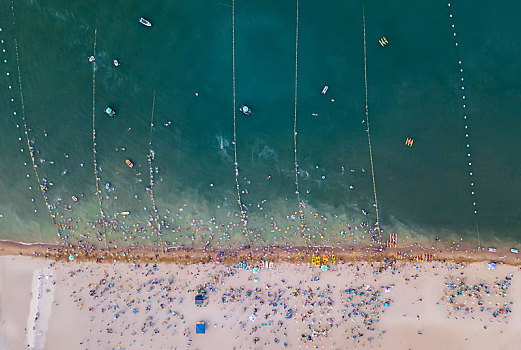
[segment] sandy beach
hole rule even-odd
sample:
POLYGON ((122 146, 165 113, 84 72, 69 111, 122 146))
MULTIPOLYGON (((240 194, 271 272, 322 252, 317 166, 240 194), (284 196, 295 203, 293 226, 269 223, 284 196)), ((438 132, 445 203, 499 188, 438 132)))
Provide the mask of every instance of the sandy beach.
POLYGON ((490 269, 486 262, 419 262, 396 260, 346 262, 339 259, 333 263, 329 259, 327 271, 308 263, 289 263, 275 261, 271 264, 235 264, 227 266, 221 263, 169 264, 142 261, 109 263, 83 262, 56 262, 50 259, 4 256, 0 259, 1 300, 0 319, 2 323, 0 342, 2 349, 27 349, 28 341, 37 333, 36 340, 29 348, 45 349, 239 349, 516 349, 521 339, 521 272, 519 266, 498 263, 496 269, 490 269), (27 325, 34 317, 34 279, 35 273, 47 283, 38 305, 39 317, 35 324, 35 334, 27 325), (196 334, 197 322, 205 322, 206 334, 196 334), (204 297, 201 305, 195 305, 195 297, 198 293, 204 297))
POLYGON ((41 349, 44 347, 46 330, 52 306, 54 285, 53 284, 51 265, 54 265, 52 261, 15 256, 0 256, 0 325, 0 349, 20 349, 29 347, 41 349))

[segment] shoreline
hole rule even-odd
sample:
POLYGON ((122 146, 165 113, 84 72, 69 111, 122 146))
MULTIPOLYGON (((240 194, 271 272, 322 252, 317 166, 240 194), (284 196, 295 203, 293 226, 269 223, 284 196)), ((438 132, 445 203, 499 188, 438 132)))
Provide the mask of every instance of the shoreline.
POLYGON ((377 261, 390 260, 413 261, 447 261, 472 263, 477 262, 493 262, 515 266, 521 265, 521 256, 512 252, 507 248, 497 248, 497 252, 488 252, 485 247, 480 250, 454 245, 426 248, 416 244, 391 248, 373 245, 354 245, 342 247, 314 246, 264 246, 221 249, 207 248, 173 247, 162 248, 157 246, 153 247, 98 248, 94 246, 88 248, 69 245, 44 244, 38 243, 31 244, 2 240, 0 244, 0 256, 27 256, 48 258, 57 261, 77 261, 116 262, 145 261, 180 264, 185 265, 195 263, 216 263, 228 265, 244 262, 254 265, 262 261, 269 261, 291 263, 312 263, 313 256, 330 256, 334 254, 339 263, 362 261, 377 261))

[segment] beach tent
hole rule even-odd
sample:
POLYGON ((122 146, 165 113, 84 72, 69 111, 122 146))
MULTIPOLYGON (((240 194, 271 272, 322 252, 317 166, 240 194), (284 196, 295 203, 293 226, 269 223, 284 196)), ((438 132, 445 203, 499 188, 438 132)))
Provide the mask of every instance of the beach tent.
POLYGON ((204 300, 204 296, 201 294, 199 294, 195 296, 195 305, 203 305, 204 300))
POLYGON ((205 334, 205 322, 201 321, 196 323, 196 334, 205 334))

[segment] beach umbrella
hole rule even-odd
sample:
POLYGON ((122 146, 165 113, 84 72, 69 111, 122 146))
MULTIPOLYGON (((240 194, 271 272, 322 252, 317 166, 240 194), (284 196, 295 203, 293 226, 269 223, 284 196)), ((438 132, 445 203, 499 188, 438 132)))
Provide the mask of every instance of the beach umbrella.
POLYGON ((255 269, 254 267, 252 271, 253 273, 254 274, 260 273, 259 272, 259 268, 255 267, 255 269))
POLYGON ((324 272, 325 271, 329 268, 325 265, 322 265, 321 268, 324 272))

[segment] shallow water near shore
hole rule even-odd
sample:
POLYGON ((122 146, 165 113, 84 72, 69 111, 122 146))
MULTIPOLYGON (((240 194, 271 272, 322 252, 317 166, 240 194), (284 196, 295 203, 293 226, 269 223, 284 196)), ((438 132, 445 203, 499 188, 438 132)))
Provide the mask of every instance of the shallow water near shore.
POLYGON ((519 205, 521 164, 515 161, 521 140, 515 136, 521 125, 517 59, 521 54, 514 5, 469 2, 418 4, 407 0, 387 5, 365 1, 368 99, 372 158, 371 165, 366 129, 362 3, 299 3, 297 146, 294 142, 296 3, 270 0, 262 3, 235 2, 236 143, 240 200, 247 213, 247 224, 241 222, 234 166, 234 128, 232 72, 232 3, 219 1, 185 2, 91 1, 71 4, 64 1, 14 1, 14 27, 10 1, 0 0, 0 68, 0 238, 27 242, 102 241, 123 244, 165 241, 190 246, 238 246, 242 244, 336 245, 369 242, 376 219, 372 172, 373 167, 380 226, 386 233, 398 233, 400 240, 434 241, 435 237, 462 239, 467 243, 492 243, 521 241, 519 205), (295 148, 298 161, 300 197, 305 218, 299 219, 295 181, 295 148), (243 103, 253 108, 253 116, 245 116, 237 110, 243 103), (148 29, 137 22, 142 15, 154 24, 148 29), (103 111, 109 104, 118 114, 110 119, 103 111), (96 196, 95 158, 98 169, 100 196, 96 196), (96 41, 96 63, 88 62, 96 41), (390 42, 385 48, 377 44, 382 35, 390 42), (34 147, 35 173, 28 146, 34 147), (407 138, 415 139, 413 147, 403 145, 407 138), (324 85, 330 86, 326 95, 320 94, 324 85), (128 159, 135 164, 131 169, 124 162, 128 159), (93 117, 93 77, 95 104, 93 117))

